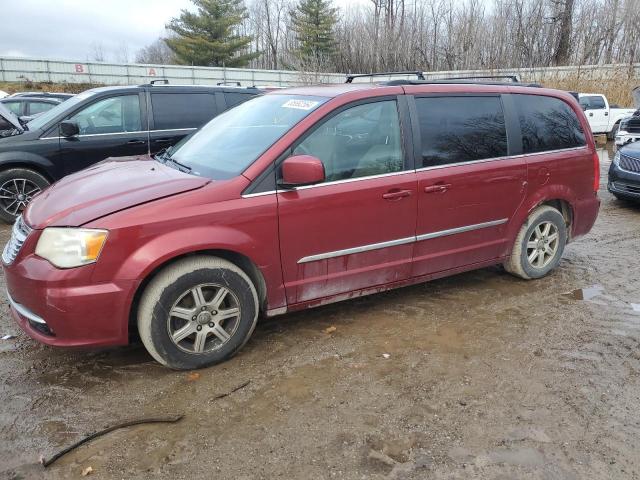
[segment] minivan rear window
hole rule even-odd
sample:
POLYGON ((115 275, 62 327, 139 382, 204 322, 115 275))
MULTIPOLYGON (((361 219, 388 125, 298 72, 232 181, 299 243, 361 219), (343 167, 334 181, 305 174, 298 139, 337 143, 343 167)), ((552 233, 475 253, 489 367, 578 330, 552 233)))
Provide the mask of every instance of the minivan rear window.
POLYGON ((573 109, 565 102, 557 98, 538 95, 517 94, 513 96, 518 112, 522 136, 523 154, 580 147, 586 144, 585 136, 577 116, 573 109))
POLYGON ((422 164, 417 168, 466 162, 490 158, 502 157, 508 155, 505 121, 500 96, 443 96, 441 97, 424 97, 415 99, 419 122, 421 137, 422 164))
POLYGON ((155 130, 161 130, 191 128, 196 128, 201 126, 217 115, 217 112, 214 94, 204 93, 154 93, 151 97, 155 130))

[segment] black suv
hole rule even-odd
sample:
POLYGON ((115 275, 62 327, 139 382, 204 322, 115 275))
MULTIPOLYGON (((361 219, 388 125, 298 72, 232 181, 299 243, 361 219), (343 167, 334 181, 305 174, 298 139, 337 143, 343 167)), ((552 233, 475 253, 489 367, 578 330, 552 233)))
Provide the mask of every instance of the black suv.
MULTIPOLYGON (((34 195, 54 181, 109 157, 118 157, 158 152, 173 145, 220 113, 261 93, 260 89, 222 86, 186 86, 149 84, 139 86, 105 87, 88 90, 69 99, 25 124, 14 117, 1 119, 7 127, 0 134, 0 219, 11 223, 34 195)), ((7 117, 7 109, 0 109, 0 115, 7 117)))

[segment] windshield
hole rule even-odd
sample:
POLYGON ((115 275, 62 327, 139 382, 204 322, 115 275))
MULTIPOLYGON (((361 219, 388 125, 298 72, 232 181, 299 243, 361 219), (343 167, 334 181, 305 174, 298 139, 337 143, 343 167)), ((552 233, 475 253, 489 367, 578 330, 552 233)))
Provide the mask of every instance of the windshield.
POLYGON ((95 93, 89 90, 68 99, 42 114, 38 116, 28 123, 29 130, 34 130, 42 128, 48 124, 52 120, 62 113, 73 108, 77 104, 94 94, 95 93))
POLYGON ((229 179, 238 175, 295 125, 326 101, 328 98, 294 95, 267 95, 252 99, 235 107, 216 117, 186 140, 176 145, 169 154, 172 159, 191 169, 191 173, 219 180, 229 179))

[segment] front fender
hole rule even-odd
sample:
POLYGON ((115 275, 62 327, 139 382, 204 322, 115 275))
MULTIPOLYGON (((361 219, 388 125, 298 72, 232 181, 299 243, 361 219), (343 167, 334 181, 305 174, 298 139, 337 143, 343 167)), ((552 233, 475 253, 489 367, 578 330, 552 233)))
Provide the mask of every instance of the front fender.
POLYGON ((21 167, 34 169, 40 173, 44 173, 51 179, 55 179, 55 173, 56 169, 54 164, 47 158, 34 153, 18 150, 13 151, 8 151, 0 152, 0 169, 4 170, 6 167, 21 167))
POLYGON ((153 238, 149 241, 140 245, 127 256, 116 273, 116 278, 129 279, 138 279, 145 278, 160 266, 174 258, 191 253, 209 250, 227 250, 246 256, 259 268, 263 267, 255 256, 255 245, 256 241, 244 232, 224 226, 200 226, 167 232, 153 238))

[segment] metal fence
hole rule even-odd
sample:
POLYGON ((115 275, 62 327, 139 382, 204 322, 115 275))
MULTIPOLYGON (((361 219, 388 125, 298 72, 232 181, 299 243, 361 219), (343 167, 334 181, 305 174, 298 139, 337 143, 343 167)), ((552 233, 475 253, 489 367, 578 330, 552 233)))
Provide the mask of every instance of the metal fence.
MULTIPOLYGON (((167 78, 170 83, 185 84, 199 84, 238 83, 243 86, 259 85, 292 86, 314 83, 344 83, 345 74, 251 69, 132 64, 66 61, 28 58, 0 57, 0 81, 11 82, 21 82, 25 81, 44 82, 92 83, 115 85, 147 83, 154 78, 167 78)), ((559 78, 578 75, 583 78, 596 80, 610 78, 613 74, 640 78, 640 64, 632 65, 610 65, 554 67, 519 69, 479 70, 424 72, 427 79, 436 79, 451 76, 460 77, 476 75, 516 75, 526 81, 542 81, 547 78, 559 78)), ((404 78, 401 75, 392 77, 376 77, 376 81, 404 78)), ((370 79, 355 79, 356 82, 373 81, 370 79)))
POLYGON ((13 82, 33 81, 38 82, 51 82, 86 83, 118 85, 147 83, 156 78, 168 79, 170 83, 185 84, 198 84, 239 83, 244 86, 258 85, 291 86, 313 83, 332 83, 343 82, 345 77, 341 74, 249 69, 156 65, 64 61, 26 58, 0 57, 0 81, 13 82))

